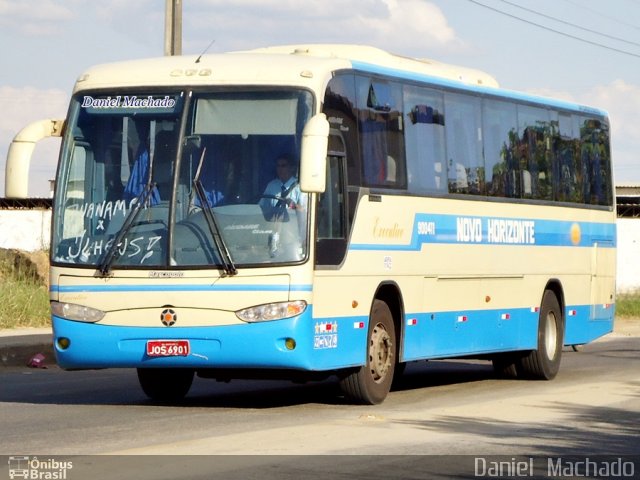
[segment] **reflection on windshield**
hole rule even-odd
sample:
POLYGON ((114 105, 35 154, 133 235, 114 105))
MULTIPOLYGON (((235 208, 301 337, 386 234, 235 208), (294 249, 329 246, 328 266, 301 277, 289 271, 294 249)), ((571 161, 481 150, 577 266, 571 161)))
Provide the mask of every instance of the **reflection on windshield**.
MULTIPOLYGON (((300 192, 297 180, 300 134, 311 111, 311 96, 303 91, 260 91, 194 95, 189 105, 185 135, 181 141, 178 134, 185 103, 183 94, 137 95, 140 99, 162 99, 173 107, 151 107, 113 106, 95 94, 86 108, 82 106, 86 95, 75 98, 63 147, 62 161, 57 186, 52 259, 56 262, 92 266, 157 268, 161 267, 216 266, 222 268, 303 261, 307 254, 307 195, 300 192), (282 179, 282 160, 287 160, 288 178, 282 179), (202 187, 199 195, 194 188, 196 178, 202 187), (131 214, 139 202, 139 212, 131 214)), ((112 100, 121 94, 111 93, 112 100)))

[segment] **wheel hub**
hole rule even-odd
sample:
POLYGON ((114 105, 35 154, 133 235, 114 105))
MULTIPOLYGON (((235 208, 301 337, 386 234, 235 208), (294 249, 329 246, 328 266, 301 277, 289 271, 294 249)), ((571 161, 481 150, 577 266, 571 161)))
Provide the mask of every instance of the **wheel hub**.
POLYGON ((392 366, 393 358, 393 346, 391 341, 391 337, 383 325, 379 324, 374 327, 371 337, 370 354, 369 362, 372 376, 375 382, 380 382, 385 378, 392 366))

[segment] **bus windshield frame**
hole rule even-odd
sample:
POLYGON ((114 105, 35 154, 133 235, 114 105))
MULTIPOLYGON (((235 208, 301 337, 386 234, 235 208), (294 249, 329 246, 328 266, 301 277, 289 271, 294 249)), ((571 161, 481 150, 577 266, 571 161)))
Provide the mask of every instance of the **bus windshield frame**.
POLYGON ((224 89, 143 91, 124 89, 95 92, 80 92, 73 97, 62 146, 56 185, 51 254, 52 265, 97 268, 104 276, 114 269, 180 269, 219 268, 228 274, 241 268, 303 263, 308 259, 309 226, 308 195, 300 190, 298 182, 300 147, 303 127, 313 114, 314 98, 310 91, 297 88, 279 88, 238 87, 224 89), (284 159, 289 165, 287 178, 281 178, 276 165, 284 159))

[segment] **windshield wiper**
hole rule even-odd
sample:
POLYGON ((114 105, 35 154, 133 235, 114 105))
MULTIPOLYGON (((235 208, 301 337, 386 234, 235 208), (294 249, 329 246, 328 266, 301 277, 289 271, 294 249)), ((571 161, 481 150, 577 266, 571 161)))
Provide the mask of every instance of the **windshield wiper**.
POLYGON ((122 227, 107 250, 99 266, 99 271, 102 276, 107 276, 109 273, 119 246, 125 236, 131 228, 136 217, 142 206, 146 204, 153 191, 156 186, 154 182, 148 182, 137 198, 134 207, 130 210, 123 223, 122 227))
POLYGON ((200 180, 201 169, 205 154, 207 148, 204 148, 201 157, 193 182, 194 188, 197 196, 202 206, 202 210, 204 217, 222 261, 224 270, 227 275, 235 275, 238 273, 226 244, 220 232, 220 228, 215 216, 206 196, 206 192, 200 180))

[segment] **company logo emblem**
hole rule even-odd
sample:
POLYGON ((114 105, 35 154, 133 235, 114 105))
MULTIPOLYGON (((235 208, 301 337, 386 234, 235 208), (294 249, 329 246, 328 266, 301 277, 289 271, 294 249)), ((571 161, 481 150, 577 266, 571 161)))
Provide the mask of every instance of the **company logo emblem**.
POLYGON ((176 323, 177 319, 177 315, 175 311, 171 309, 167 308, 162 311, 161 316, 161 321, 164 325, 168 327, 173 325, 176 323))
POLYGON ((573 223, 570 230, 570 234, 571 242, 575 245, 579 245, 581 240, 581 229, 579 224, 577 223, 573 223))

